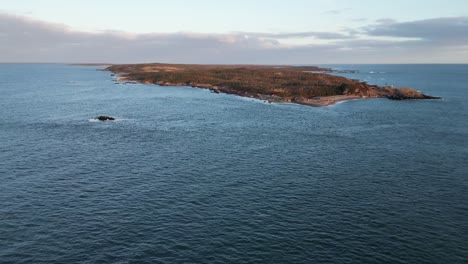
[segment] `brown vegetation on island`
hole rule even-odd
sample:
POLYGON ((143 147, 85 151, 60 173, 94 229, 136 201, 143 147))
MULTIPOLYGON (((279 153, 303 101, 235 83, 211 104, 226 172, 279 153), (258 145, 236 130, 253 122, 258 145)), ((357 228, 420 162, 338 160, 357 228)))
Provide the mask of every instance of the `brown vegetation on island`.
POLYGON ((201 65, 179 64, 133 64, 113 65, 105 69, 121 75, 120 80, 134 81, 165 86, 189 86, 209 89, 216 93, 220 92, 265 100, 272 102, 290 102, 315 106, 326 106, 342 100, 385 97, 391 99, 435 99, 435 97, 428 96, 408 88, 397 89, 388 86, 382 87, 368 84, 364 82, 343 77, 330 75, 331 69, 312 66, 276 66, 254 65, 201 65))

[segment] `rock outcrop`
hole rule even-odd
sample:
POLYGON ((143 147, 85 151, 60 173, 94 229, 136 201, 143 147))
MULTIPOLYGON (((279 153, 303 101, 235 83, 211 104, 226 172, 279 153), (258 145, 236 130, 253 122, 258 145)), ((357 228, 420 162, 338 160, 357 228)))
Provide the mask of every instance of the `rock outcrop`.
POLYGON ((110 121, 115 120, 115 118, 108 116, 98 116, 96 119, 100 121, 110 121))
POLYGON ((440 97, 435 97, 427 95, 424 94, 418 91, 410 89, 411 88, 396 88, 398 89, 393 89, 391 93, 387 96, 385 96, 389 99, 396 100, 417 99, 440 99, 440 97))

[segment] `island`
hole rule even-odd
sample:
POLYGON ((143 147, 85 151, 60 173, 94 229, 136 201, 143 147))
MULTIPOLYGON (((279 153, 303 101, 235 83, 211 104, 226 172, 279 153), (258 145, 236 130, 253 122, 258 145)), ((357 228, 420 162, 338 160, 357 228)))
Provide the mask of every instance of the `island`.
MULTIPOLYGON (((152 63, 148 64, 124 64, 112 65, 103 69, 118 75, 117 81, 134 82, 164 86, 188 86, 208 89, 215 93, 223 93, 260 99, 270 102, 285 103, 293 103, 319 107, 331 105, 337 102, 346 100, 372 98, 386 98, 395 100, 416 99, 439 99, 439 97, 430 96, 409 88, 395 88, 391 86, 382 86, 372 85, 358 80, 332 75, 334 69, 311 66, 269 65, 208 65, 152 63)), ((350 73, 355 72, 350 69, 350 73)))

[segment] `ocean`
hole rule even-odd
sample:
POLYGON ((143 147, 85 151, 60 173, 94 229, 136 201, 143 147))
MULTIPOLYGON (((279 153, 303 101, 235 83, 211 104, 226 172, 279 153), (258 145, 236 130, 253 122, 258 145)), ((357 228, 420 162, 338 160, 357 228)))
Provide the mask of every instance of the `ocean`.
POLYGON ((271 104, 258 100, 185 87, 163 87, 139 84, 115 84, 109 72, 97 71, 99 67, 52 64, 0 64, 0 263, 468 263, 468 65, 325 65, 338 69, 353 69, 361 72, 338 74, 373 84, 410 87, 444 99, 396 101, 384 99, 353 100, 322 108, 291 104, 271 104), (92 119, 99 115, 109 115, 118 118, 112 122, 98 122, 92 119))

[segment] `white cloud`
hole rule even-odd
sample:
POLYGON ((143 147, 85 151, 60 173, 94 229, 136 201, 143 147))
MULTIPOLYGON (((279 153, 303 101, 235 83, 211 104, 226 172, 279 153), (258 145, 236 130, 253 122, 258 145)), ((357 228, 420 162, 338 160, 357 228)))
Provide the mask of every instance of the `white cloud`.
POLYGON ((440 62, 468 62, 466 55, 468 38, 463 32, 468 32, 468 19, 464 17, 435 19, 401 23, 385 19, 361 29, 345 29, 341 32, 291 32, 283 33, 237 32, 222 34, 214 34, 187 32, 139 34, 108 30, 93 33, 76 31, 64 25, 44 22, 18 16, 0 13, 0 62, 100 62, 121 63, 152 62, 187 63, 259 63, 284 64, 353 63, 396 63, 427 62, 428 58, 440 58, 440 62), (294 45, 294 40, 301 40, 294 45), (450 49, 455 45, 458 49, 450 49))
POLYGON ((463 16, 461 17, 436 18, 416 21, 404 22, 397 22, 393 20, 381 20, 379 24, 369 26, 365 28, 366 34, 373 36, 387 36, 394 37, 417 38, 421 39, 424 43, 437 43, 437 45, 468 45, 468 17, 463 16))

